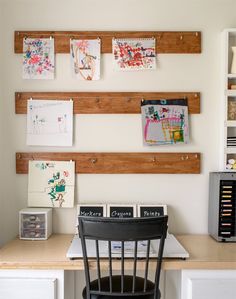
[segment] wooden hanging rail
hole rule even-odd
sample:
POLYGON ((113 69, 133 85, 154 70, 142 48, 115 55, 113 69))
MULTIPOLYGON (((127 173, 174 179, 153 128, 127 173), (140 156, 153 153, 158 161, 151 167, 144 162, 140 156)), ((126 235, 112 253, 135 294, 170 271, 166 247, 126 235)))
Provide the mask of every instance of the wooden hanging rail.
POLYGON ((57 152, 58 153, 52 152, 32 152, 30 153, 16 153, 16 173, 20 174, 24 174, 28 173, 28 164, 29 160, 60 161, 67 161, 71 160, 75 161, 76 168, 75 173, 92 174, 132 174, 130 173, 139 174, 144 174, 148 173, 157 174, 200 174, 200 153, 95 153, 57 152))
POLYGON ((27 100, 33 98, 31 99, 47 100, 45 99, 56 100, 66 100, 73 99, 74 107, 74 114, 96 114, 101 113, 105 114, 109 113, 114 114, 137 114, 141 112, 140 105, 142 99, 166 99, 187 98, 188 102, 189 113, 200 113, 200 92, 15 92, 15 110, 16 114, 27 114, 27 100))
POLYGON ((70 39, 92 39, 101 38, 101 53, 112 53, 112 38, 156 38, 156 49, 157 53, 201 53, 201 32, 197 31, 15 31, 15 36, 14 51, 19 54, 23 52, 23 39, 28 37, 29 38, 46 38, 53 37, 55 40, 55 53, 70 53, 70 39))

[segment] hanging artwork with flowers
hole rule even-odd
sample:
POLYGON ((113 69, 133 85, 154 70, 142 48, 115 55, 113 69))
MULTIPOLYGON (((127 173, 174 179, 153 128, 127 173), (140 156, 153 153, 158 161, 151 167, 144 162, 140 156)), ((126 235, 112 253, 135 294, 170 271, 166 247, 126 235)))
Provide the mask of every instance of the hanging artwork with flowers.
POLYGON ((36 38, 38 39, 30 38, 24 38, 23 41, 23 79, 54 79, 54 38, 36 38))
POLYGON ((156 68, 156 57, 155 42, 155 38, 141 38, 139 39, 113 39, 112 43, 112 47, 114 66, 115 70, 148 70, 156 68))
POLYGON ((70 42, 70 52, 73 76, 77 79, 90 81, 93 80, 100 80, 100 54, 101 50, 100 48, 101 42, 100 44, 100 39, 86 40, 76 40, 72 39, 70 42))

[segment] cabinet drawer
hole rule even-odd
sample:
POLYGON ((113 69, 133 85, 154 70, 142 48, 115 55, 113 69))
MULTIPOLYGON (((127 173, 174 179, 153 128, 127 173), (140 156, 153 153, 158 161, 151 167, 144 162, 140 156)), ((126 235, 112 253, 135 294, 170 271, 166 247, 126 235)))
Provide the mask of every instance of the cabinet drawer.
POLYGON ((212 278, 211 279, 207 278, 209 279, 193 279, 191 280, 192 288, 192 299, 203 299, 207 298, 212 299, 230 299, 235 298, 236 294, 236 286, 235 279, 223 278, 219 279, 215 278, 216 279, 212 278))
POLYGON ((181 299, 231 299, 236 298, 236 270, 182 270, 182 282, 181 299))
POLYGON ((0 299, 43 299, 41 298, 50 299, 56 299, 56 283, 57 279, 51 278, 0 278, 0 299))

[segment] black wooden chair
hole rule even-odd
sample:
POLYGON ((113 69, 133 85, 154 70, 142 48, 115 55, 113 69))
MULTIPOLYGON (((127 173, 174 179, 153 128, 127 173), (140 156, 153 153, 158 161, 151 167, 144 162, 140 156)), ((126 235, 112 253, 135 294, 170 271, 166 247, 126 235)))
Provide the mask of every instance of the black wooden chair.
POLYGON ((82 245, 85 274, 86 286, 83 291, 83 299, 123 299, 126 297, 133 297, 136 299, 160 299, 161 297, 159 286, 162 259, 165 239, 166 237, 168 216, 164 216, 149 218, 111 218, 87 217, 79 216, 79 229, 82 245), (94 245, 96 249, 96 280, 90 280, 91 275, 89 267, 86 244, 86 239, 90 239, 94 240, 94 245), (150 241, 158 238, 160 241, 159 249, 155 259, 156 263, 155 276, 153 280, 149 279, 150 273, 149 269, 150 251, 150 241), (101 276, 101 259, 99 251, 99 242, 107 240, 108 256, 108 276, 101 276), (114 241, 119 242, 120 246, 120 275, 114 275, 112 267, 114 256, 113 249, 114 241), (140 276, 137 264, 141 260, 138 258, 140 241, 144 241, 145 249, 144 260, 141 261, 145 266, 140 276), (126 249, 127 241, 129 245, 134 243, 134 250, 132 250, 132 259, 126 259, 126 249), (126 261, 133 264, 132 275, 126 273, 125 268, 126 261))

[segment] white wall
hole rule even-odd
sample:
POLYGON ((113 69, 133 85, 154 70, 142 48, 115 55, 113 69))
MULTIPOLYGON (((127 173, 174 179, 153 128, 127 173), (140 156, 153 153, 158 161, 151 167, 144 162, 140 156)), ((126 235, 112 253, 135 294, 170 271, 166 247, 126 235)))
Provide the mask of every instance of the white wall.
MULTIPOLYGON (((4 241, 13 237, 17 232, 17 210, 27 206, 27 175, 15 175, 15 151, 104 151, 119 152, 132 151, 136 152, 149 151, 179 151, 202 152, 201 174, 197 175, 77 175, 76 202, 85 203, 168 203, 170 218, 170 231, 177 233, 207 233, 208 193, 208 173, 218 169, 219 130, 220 126, 219 120, 220 84, 220 33, 225 28, 236 26, 235 14, 236 4, 234 0, 193 0, 165 1, 151 0, 147 1, 123 0, 118 1, 102 0, 70 0, 66 1, 58 0, 23 0, 13 1, 7 0, 2 4, 4 29, 2 40, 4 44, 3 56, 4 77, 2 81, 4 88, 4 112, 3 119, 7 133, 3 140, 7 146, 4 152, 4 191, 6 195, 4 210, 4 219, 8 234, 4 236, 4 241), (201 115, 191 115, 191 144, 183 146, 146 148, 142 144, 140 115, 76 115, 75 120, 75 143, 72 149, 26 147, 26 115, 15 115, 14 110, 14 91, 201 91, 201 115), (56 81, 41 81, 21 80, 21 56, 13 53, 13 36, 14 30, 157 30, 202 30, 202 55, 158 55, 158 69, 154 71, 116 73, 112 69, 112 58, 110 54, 102 55, 102 80, 95 82, 82 82, 71 79, 69 55, 56 55, 56 81)), ((54 210, 54 231, 69 233, 74 231, 75 209, 54 210)))
MULTIPOLYGON (((3 109, 3 94, 2 89, 3 83, 2 85, 3 71, 1 67, 0 69, 0 137, 1 135, 0 142, 0 156, 2 157, 4 153, 3 146, 3 137, 2 139, 3 133, 3 114, 4 116, 3 109)), ((3 173, 4 172, 0 171, 0 191, 1 189, 0 198, 0 228, 3 228, 3 213, 4 215, 3 208, 3 196, 4 198, 3 191, 4 186, 3 179, 3 173)), ((2 22, 2 8, 0 5, 0 36, 2 36, 3 29, 2 22)), ((3 47, 2 42, 2 38, 0 41, 0 61, 2 64, 2 49, 3 47)), ((0 246, 2 245, 3 239, 3 229, 0 229, 0 246)), ((1 161, 1 167, 3 161, 1 161)))
POLYGON ((5 47, 6 37, 8 33, 5 29, 5 18, 4 14, 5 10, 3 4, 0 2, 0 34, 1 38, 0 43, 0 58, 1 62, 0 75, 0 132, 1 136, 0 141, 0 155, 1 159, 0 184, 1 191, 0 196, 0 246, 17 234, 17 226, 18 228, 17 220, 18 202, 16 199, 17 190, 14 190, 16 184, 14 174, 15 169, 14 162, 14 157, 12 145, 12 141, 15 137, 14 132, 8 129, 11 125, 11 121, 9 117, 13 110, 13 98, 10 98, 8 92, 9 92, 10 78, 6 76, 6 70, 12 55, 12 50, 7 54, 8 49, 5 47))

